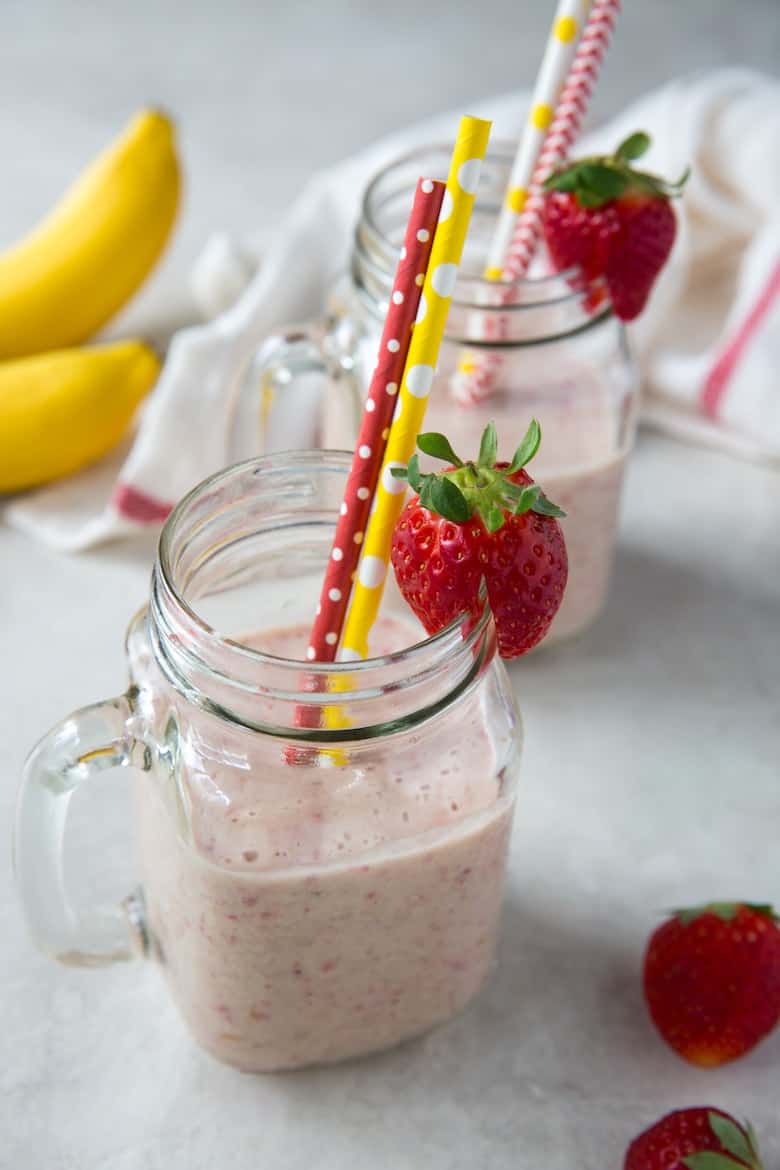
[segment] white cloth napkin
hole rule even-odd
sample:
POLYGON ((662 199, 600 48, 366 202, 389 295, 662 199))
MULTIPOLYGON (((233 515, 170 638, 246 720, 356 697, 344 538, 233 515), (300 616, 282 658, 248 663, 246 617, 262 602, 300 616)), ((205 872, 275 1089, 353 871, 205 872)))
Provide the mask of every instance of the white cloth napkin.
MULTIPOLYGON (((752 458, 780 459, 780 401, 775 374, 780 358, 780 83, 746 70, 727 69, 676 81, 633 105, 580 143, 582 152, 612 150, 629 131, 645 128, 655 139, 646 166, 674 180, 689 163, 694 173, 679 204, 680 228, 674 251, 645 312, 630 332, 645 382, 644 419, 681 437, 704 441, 752 458)), ((237 392, 264 338, 280 325, 317 317, 334 276, 346 265, 362 189, 377 170, 412 145, 453 138, 458 115, 450 113, 399 133, 315 177, 300 196, 257 267, 249 247, 221 236, 209 242, 195 269, 192 286, 207 314, 222 310, 210 323, 181 331, 174 338, 159 382, 143 413, 134 439, 99 466, 14 501, 4 510, 8 521, 56 547, 75 551, 161 521, 173 503, 199 481, 231 460, 237 392)), ((489 100, 470 111, 494 119, 494 138, 517 139, 527 101, 525 93, 489 100)), ((311 440, 302 413, 293 422, 292 445, 307 446, 311 440)))

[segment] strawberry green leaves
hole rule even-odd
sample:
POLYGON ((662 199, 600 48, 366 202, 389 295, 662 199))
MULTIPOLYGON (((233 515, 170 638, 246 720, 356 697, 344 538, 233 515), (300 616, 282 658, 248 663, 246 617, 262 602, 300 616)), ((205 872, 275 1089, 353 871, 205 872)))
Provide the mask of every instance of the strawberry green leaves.
POLYGON ((486 510, 481 510, 480 515, 487 529, 491 534, 502 528, 505 523, 505 515, 503 510, 497 505, 492 505, 486 510))
POLYGON ((498 444, 496 428, 492 420, 486 427, 481 437, 480 448, 477 463, 478 468, 491 468, 495 465, 497 458, 498 444))
POLYGON ((676 183, 671 183, 657 176, 632 168, 631 163, 643 156, 651 146, 651 139, 645 132, 639 131, 632 134, 621 143, 614 155, 581 159, 566 166, 551 175, 544 184, 544 190, 573 194, 581 207, 596 209, 629 193, 643 194, 664 199, 679 195, 690 174, 688 168, 676 183))
POLYGON ((576 173, 577 186, 575 188, 580 203, 584 206, 598 206, 622 195, 628 188, 630 180, 627 174, 604 163, 596 161, 582 163, 576 173))
POLYGON ((539 514, 559 518, 565 516, 564 512, 545 496, 538 484, 532 484, 521 487, 510 482, 504 486, 504 497, 506 505, 515 516, 532 510, 539 514))
POLYGON ((776 912, 771 904, 741 903, 746 907, 756 913, 776 923, 780 923, 780 917, 776 912))
POLYGON ((632 173, 627 164, 621 160, 592 158, 579 161, 552 175, 546 180, 544 187, 546 191, 555 191, 574 195, 581 207, 597 208, 623 195, 631 187, 632 173))
POLYGON ((472 510, 464 495, 454 482, 444 476, 431 475, 424 486, 428 500, 427 503, 421 494, 421 502, 431 510, 456 523, 463 523, 471 517, 472 510))
POLYGON ((711 1150, 703 1151, 686 1156, 682 1160, 688 1170, 734 1170, 736 1158, 739 1165, 750 1170, 763 1170, 754 1132, 749 1122, 743 1129, 732 1119, 711 1111, 708 1115, 709 1124, 713 1133, 718 1139, 725 1153, 711 1150))
POLYGON ((530 510, 532 510, 538 514, 556 518, 563 518, 566 514, 562 509, 555 504, 540 490, 530 510))
POLYGON ((523 440, 516 450, 508 469, 508 474, 512 474, 528 464, 538 451, 541 440, 541 429, 537 420, 532 418, 523 440))
POLYGON ((420 493, 423 485, 423 477, 420 471, 419 464, 419 458, 415 453, 410 459, 406 468, 400 467, 391 467, 391 473, 394 478, 402 479, 406 479, 414 491, 420 493))
MULTIPOLYGON (((419 456, 415 454, 410 459, 407 468, 392 468, 392 474, 395 478, 407 480, 412 489, 418 493, 421 505, 456 523, 462 523, 468 520, 472 514, 472 509, 458 486, 444 475, 430 473, 425 475, 420 471, 419 456)), ((418 445, 424 452, 452 462, 454 454, 445 437, 432 432, 418 437, 418 445), (447 450, 447 454, 435 454, 447 450)), ((464 466, 458 459, 458 466, 464 466)))
POLYGON ((394 478, 406 479, 419 496, 422 506, 455 523, 465 523, 477 512, 490 534, 498 531, 505 523, 508 516, 517 516, 530 511, 548 517, 562 517, 565 513, 546 497, 538 484, 515 484, 512 479, 535 455, 541 442, 541 429, 538 422, 533 419, 509 466, 503 467, 497 464, 498 440, 495 424, 491 421, 482 434, 477 461, 465 462, 458 456, 445 436, 436 432, 427 432, 418 436, 417 445, 423 453, 454 465, 452 470, 438 473, 421 473, 418 454, 411 457, 407 468, 392 468, 394 478))
POLYGON ((780 921, 771 904, 724 902, 713 902, 689 908, 676 909, 672 912, 683 925, 688 925, 695 921, 704 914, 712 914, 725 922, 732 921, 736 916, 740 906, 744 906, 756 913, 775 922, 780 921))
POLYGON ((426 432, 417 436, 417 446, 424 453, 432 457, 452 464, 456 467, 463 467, 463 462, 454 451, 446 437, 442 434, 435 432, 426 432))
POLYGON ((641 130, 633 133, 620 144, 615 153, 615 157, 620 160, 626 162, 631 162, 643 156, 647 151, 651 144, 651 139, 649 135, 641 130))
POLYGON ((695 1154, 687 1156, 682 1159, 684 1165, 690 1170, 735 1170, 735 1163, 732 1158, 716 1151, 702 1151, 695 1154))
POLYGON ((736 903, 714 902, 693 907, 675 909, 673 913, 683 925, 689 925, 705 914, 711 913, 724 921, 730 921, 736 916, 737 908, 736 903))
POLYGON ((747 1165, 753 1165, 757 1152, 752 1148, 749 1135, 735 1121, 710 1111, 708 1119, 713 1132, 727 1152, 733 1155, 747 1165))

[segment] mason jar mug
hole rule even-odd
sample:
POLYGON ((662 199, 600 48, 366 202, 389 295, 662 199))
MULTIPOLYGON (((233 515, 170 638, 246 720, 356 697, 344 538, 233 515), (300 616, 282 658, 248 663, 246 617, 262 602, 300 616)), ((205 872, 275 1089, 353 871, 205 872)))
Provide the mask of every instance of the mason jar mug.
POLYGON ((70 964, 97 966, 143 954, 159 962, 174 1000, 193 1037, 219 1060, 252 1072, 334 1061, 396 1044, 452 1017, 475 996, 493 965, 520 750, 520 723, 486 606, 477 621, 460 621, 427 639, 397 596, 389 589, 368 661, 320 664, 304 661, 305 646, 350 464, 345 454, 319 451, 259 458, 222 471, 193 490, 172 513, 162 534, 148 604, 132 621, 126 641, 131 683, 123 695, 76 712, 47 734, 27 759, 15 830, 15 867, 20 894, 33 938, 54 957, 70 964), (75 906, 63 884, 62 863, 69 799, 86 782, 116 785, 132 780, 140 885, 121 905, 75 906))
MULTIPOLYGON (((586 283, 575 271, 556 275, 541 270, 514 284, 483 280, 485 258, 511 165, 510 150, 489 154, 482 172, 467 243, 425 420, 425 429, 444 432, 461 458, 476 457, 481 430, 492 419, 497 423, 500 457, 509 459, 533 416, 542 423, 543 445, 529 470, 567 514, 563 524, 570 561, 566 596, 544 643, 581 632, 601 612, 606 600, 616 535, 624 467, 635 438, 639 385, 622 324, 614 316, 602 282, 586 283), (481 382, 479 395, 463 395, 464 378, 481 382)), ((318 442, 323 447, 352 449, 376 354, 403 231, 417 176, 446 174, 448 151, 445 147, 419 149, 399 159, 376 176, 364 193, 349 269, 332 290, 324 320, 269 338, 247 380, 244 395, 263 422, 263 435, 256 440, 266 449, 293 445, 301 413, 311 415, 317 373, 324 376, 318 442)))

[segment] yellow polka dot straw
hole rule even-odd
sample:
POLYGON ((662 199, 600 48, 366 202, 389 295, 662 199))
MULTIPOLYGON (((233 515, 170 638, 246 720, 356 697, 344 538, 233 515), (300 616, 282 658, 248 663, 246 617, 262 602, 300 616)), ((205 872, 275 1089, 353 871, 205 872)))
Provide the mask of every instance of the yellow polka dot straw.
POLYGON ((512 241, 518 218, 524 208, 533 171, 540 152, 581 34, 588 7, 588 0, 559 0, 547 43, 534 87, 528 117, 514 161, 502 208, 489 251, 484 275, 487 280, 502 280, 506 256, 512 241))
MULTIPOLYGON (((392 476, 391 468, 405 466, 415 450, 417 436, 421 430, 474 202, 481 165, 486 153, 491 122, 465 116, 461 121, 451 161, 446 191, 435 235, 428 268, 399 393, 399 401, 389 435, 382 469, 376 489, 374 509, 366 531, 361 558, 343 633, 341 656, 342 660, 358 660, 368 657, 368 636, 377 617, 388 567, 393 528, 402 508, 406 483, 392 476)), ((387 388, 388 393, 395 393, 395 386, 387 388)))

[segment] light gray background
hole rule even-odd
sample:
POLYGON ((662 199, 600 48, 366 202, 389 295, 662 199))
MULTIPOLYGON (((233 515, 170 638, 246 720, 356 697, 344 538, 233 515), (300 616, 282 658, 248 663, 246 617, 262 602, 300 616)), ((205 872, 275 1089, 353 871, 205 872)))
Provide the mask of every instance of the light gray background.
MULTIPOLYGON (((3 1025, 0 1029, 0 1166, 5 1170, 317 1170, 521 1169, 594 1170, 620 1166, 627 1140, 668 1108, 712 1102, 753 1119, 764 1142, 767 1170, 780 1160, 777 1097, 780 1033, 741 1063, 712 1073, 689 1069, 662 1046, 644 1016, 637 975, 643 941, 667 905, 732 894, 780 901, 777 697, 780 618, 780 478, 775 472, 643 434, 628 479, 620 546, 609 613, 584 638, 514 669, 528 736, 500 967, 480 1002, 451 1026, 397 1052, 335 1070, 280 1077, 244 1078, 213 1063, 189 1045, 154 969, 126 968, 100 973, 63 971, 32 951, 18 917, 7 850, 0 851, 3 1025)), ((312 171, 419 116, 529 83, 542 46, 553 0, 402 3, 133 3, 0 0, 0 246, 21 234, 137 106, 158 101, 177 114, 188 177, 187 205, 176 243, 160 271, 117 326, 165 332, 189 313, 185 274, 210 230, 268 231, 312 171)), ((151 539, 67 559, 0 527, 0 807, 7 826, 24 751, 65 712, 123 687, 121 640, 127 617, 144 598, 153 547, 151 539)), ((598 118, 680 71, 732 62, 776 70, 780 55, 778 0, 629 0, 593 106, 598 118)), ((96 874, 108 869, 124 838, 107 792, 92 817, 77 809, 78 842, 102 837, 91 851, 96 874)))

